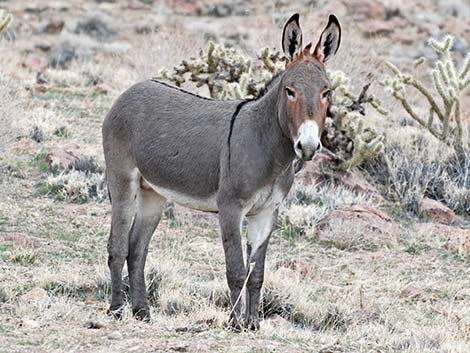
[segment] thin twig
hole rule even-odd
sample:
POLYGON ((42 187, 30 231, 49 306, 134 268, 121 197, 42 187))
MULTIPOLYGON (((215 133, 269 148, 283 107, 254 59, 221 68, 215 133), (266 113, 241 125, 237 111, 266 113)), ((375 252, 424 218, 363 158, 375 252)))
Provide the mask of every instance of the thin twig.
MULTIPOLYGON (((236 301, 232 306, 232 308, 229 314, 229 319, 230 321, 230 317, 234 311, 236 307, 241 299, 241 297, 243 294, 246 288, 247 283, 255 266, 255 262, 249 264, 250 268, 248 273, 241 290, 239 296, 238 296, 236 301)), ((236 319, 238 322, 238 317, 236 319)))

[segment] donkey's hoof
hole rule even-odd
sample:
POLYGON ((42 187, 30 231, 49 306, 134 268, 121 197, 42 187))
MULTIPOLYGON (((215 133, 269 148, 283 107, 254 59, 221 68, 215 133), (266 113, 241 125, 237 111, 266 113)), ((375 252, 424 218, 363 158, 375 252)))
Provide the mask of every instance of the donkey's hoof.
POLYGON ((238 333, 242 331, 243 328, 240 320, 235 317, 231 317, 227 323, 226 321, 225 327, 231 331, 238 333))
POLYGON ((111 305, 109 309, 107 311, 107 315, 116 320, 121 320, 123 316, 123 309, 124 309, 123 305, 111 305))
POLYGON ((245 322, 245 328, 248 330, 254 331, 258 331, 260 327, 260 323, 258 318, 250 318, 249 316, 245 322))
POLYGON ((145 322, 150 322, 151 318, 150 311, 148 307, 139 307, 141 308, 137 308, 133 309, 133 314, 135 318, 136 319, 145 322))

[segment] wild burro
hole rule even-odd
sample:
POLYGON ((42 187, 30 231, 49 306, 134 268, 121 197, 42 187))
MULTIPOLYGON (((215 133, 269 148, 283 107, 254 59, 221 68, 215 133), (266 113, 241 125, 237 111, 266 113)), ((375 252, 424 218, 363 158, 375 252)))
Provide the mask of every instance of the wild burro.
POLYGON ((122 270, 127 259, 133 312, 138 319, 149 319, 149 310, 144 273, 144 268, 150 239, 156 228, 167 200, 198 210, 218 213, 226 264, 226 275, 232 302, 229 324, 234 327, 259 328, 259 309, 260 291, 263 283, 266 252, 270 236, 275 226, 279 206, 290 190, 294 177, 293 161, 297 158, 308 162, 321 148, 320 140, 329 102, 330 86, 324 64, 337 52, 341 37, 340 25, 335 15, 330 15, 328 23, 315 47, 310 43, 303 48, 298 14, 294 14, 285 24, 282 37, 282 46, 286 59, 286 69, 270 81, 261 95, 255 99, 223 101, 208 99, 155 80, 144 81, 131 87, 119 97, 105 118, 102 128, 107 180, 112 206, 111 230, 108 244, 109 262, 112 283, 111 314, 120 317, 123 305, 122 270), (243 256, 241 229, 245 216, 248 222, 248 234, 246 263, 243 256), (241 292, 246 280, 245 317, 241 318, 241 292))

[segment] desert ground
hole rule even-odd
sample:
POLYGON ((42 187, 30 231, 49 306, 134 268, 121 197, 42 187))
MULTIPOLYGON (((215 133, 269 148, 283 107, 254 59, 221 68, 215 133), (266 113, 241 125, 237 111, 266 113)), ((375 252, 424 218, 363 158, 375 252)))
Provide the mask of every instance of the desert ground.
MULTIPOLYGON (((383 82, 392 74, 385 64, 389 61, 404 72, 410 72, 414 60, 424 55, 426 62, 419 68, 423 83, 441 103, 430 73, 439 57, 427 41, 453 35, 452 60, 461 68, 470 52, 470 5, 468 0, 334 0, 250 1, 140 0, 2 1, 0 8, 13 15, 11 23, 0 39, 0 352, 423 352, 470 353, 470 88, 459 93, 463 146, 457 158, 453 147, 415 122, 383 82), (206 49, 209 41, 233 48, 255 62, 262 48, 280 49, 282 24, 293 12, 300 12, 305 41, 316 41, 330 13, 336 13, 343 27, 343 41, 338 55, 327 68, 344 72, 357 95, 365 84, 372 83, 369 90, 389 113, 385 117, 367 105, 363 118, 367 127, 384 137, 377 155, 345 170, 338 170, 326 152, 306 164, 281 209, 279 220, 269 246, 260 313, 263 318, 259 332, 233 332, 224 326, 230 312, 223 252, 216 215, 193 211, 170 203, 151 242, 146 268, 152 318, 149 324, 135 320, 128 305, 123 320, 117 322, 106 315, 111 291, 106 246, 110 228, 110 204, 107 197, 100 125, 115 99, 127 88, 138 81, 154 77, 206 49)), ((420 115, 427 116, 430 103, 415 90, 407 88, 407 97, 420 115)), ((208 89, 187 81, 182 87, 207 97, 208 89)), ((450 116, 451 133, 456 131, 455 115, 450 116)))

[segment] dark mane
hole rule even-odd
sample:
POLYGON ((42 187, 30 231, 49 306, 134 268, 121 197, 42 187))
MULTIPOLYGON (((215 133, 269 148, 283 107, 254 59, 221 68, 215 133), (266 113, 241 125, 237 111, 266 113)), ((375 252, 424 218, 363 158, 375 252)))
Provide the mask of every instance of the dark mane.
MULTIPOLYGON (((180 87, 176 86, 160 80, 156 78, 151 78, 150 81, 157 83, 176 90, 189 95, 203 99, 208 100, 218 101, 222 101, 222 100, 210 97, 206 97, 184 89, 180 87)), ((282 71, 277 73, 267 81, 263 88, 261 88, 256 97, 243 99, 241 100, 245 101, 250 101, 257 100, 266 94, 273 84, 285 71, 282 71)))
POLYGON ((198 94, 188 91, 177 86, 161 81, 156 78, 151 78, 150 81, 163 85, 169 88, 171 88, 190 95, 193 96, 203 99, 208 100, 218 100, 210 97, 208 97, 202 96, 198 94))

